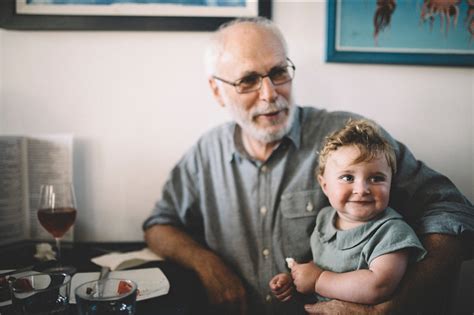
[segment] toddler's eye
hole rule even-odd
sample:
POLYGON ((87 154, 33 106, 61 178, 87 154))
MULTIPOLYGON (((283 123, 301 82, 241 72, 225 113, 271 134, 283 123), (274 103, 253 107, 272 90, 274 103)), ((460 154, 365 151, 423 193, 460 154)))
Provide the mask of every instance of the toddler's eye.
POLYGON ((383 176, 374 176, 372 177, 371 178, 371 182, 377 183, 378 182, 382 182, 386 181, 386 178, 383 176))
POLYGON ((352 182, 354 179, 355 178, 351 175, 341 175, 343 176, 339 177, 342 181, 348 182, 352 182))

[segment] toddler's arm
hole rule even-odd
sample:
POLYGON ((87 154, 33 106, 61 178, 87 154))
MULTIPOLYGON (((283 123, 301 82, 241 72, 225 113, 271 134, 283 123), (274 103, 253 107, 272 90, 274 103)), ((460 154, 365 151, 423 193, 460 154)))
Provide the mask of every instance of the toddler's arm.
POLYGON ((405 249, 380 256, 374 259, 371 263, 368 270, 359 270, 342 273, 337 273, 329 271, 323 271, 317 280, 315 286, 315 291, 321 295, 333 299, 365 304, 377 304, 387 299, 395 290, 403 276, 407 267, 409 254, 407 249, 405 249))

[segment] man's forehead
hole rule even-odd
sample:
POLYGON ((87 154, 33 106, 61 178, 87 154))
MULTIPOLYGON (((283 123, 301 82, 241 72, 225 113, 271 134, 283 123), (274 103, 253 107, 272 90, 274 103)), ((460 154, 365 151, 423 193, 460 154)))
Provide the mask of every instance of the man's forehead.
POLYGON ((230 67, 233 69, 240 71, 256 71, 269 70, 275 66, 284 65, 286 61, 286 54, 275 51, 270 51, 267 53, 263 52, 244 54, 236 54, 232 52, 228 51, 222 54, 218 64, 219 67, 230 67))
POLYGON ((262 26, 245 23, 243 24, 239 24, 232 27, 225 31, 221 36, 221 40, 223 44, 223 48, 226 50, 238 50, 247 51, 255 49, 261 49, 262 46, 270 46, 274 49, 278 49, 284 51, 285 49, 280 37, 278 36, 271 30, 262 26))
POLYGON ((251 29, 241 28, 243 29, 230 30, 222 40, 222 51, 217 65, 220 70, 230 74, 231 73, 237 74, 255 71, 259 72, 266 71, 275 66, 284 63, 286 59, 286 53, 282 42, 275 34, 268 30, 262 28, 258 29, 251 29))

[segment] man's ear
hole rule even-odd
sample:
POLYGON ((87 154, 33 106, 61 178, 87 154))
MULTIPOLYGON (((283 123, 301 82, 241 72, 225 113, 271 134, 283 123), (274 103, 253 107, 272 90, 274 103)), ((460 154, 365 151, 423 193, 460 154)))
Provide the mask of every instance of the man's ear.
POLYGON ((327 196, 326 189, 327 184, 325 179, 322 175, 318 175, 318 177, 317 178, 320 185, 325 195, 327 196))
POLYGON ((215 99, 219 104, 220 106, 225 107, 225 103, 224 102, 217 82, 215 78, 210 77, 208 80, 212 93, 215 99))

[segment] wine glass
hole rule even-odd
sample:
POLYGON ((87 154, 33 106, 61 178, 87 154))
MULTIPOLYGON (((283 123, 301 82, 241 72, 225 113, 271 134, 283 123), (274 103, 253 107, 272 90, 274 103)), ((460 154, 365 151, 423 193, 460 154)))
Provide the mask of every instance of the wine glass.
POLYGON ((73 183, 59 183, 57 184, 47 184, 41 185, 39 200, 39 205, 37 214, 40 223, 55 239, 58 252, 58 259, 59 267, 54 268, 55 272, 60 271, 66 273, 73 273, 73 267, 63 267, 61 261, 61 239, 74 223, 76 218, 76 204, 73 183))

